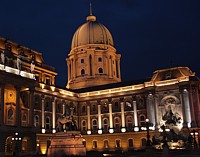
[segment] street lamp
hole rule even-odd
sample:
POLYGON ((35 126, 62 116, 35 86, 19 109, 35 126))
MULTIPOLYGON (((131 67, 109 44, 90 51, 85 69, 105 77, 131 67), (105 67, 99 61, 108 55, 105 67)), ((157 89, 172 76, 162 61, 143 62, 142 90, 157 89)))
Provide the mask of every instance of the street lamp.
POLYGON ((19 154, 19 150, 20 152, 18 145, 19 141, 21 141, 21 137, 18 137, 18 132, 16 132, 14 138, 13 136, 12 141, 15 141, 15 146, 13 154, 13 156, 18 156, 19 154))
POLYGON ((198 147, 196 139, 196 135, 198 138, 198 132, 197 131, 193 129, 191 133, 190 134, 193 138, 193 148, 195 149, 199 148, 198 147))
POLYGON ((146 146, 151 146, 151 143, 149 129, 149 119, 144 120, 146 121, 147 135, 147 141, 146 146))

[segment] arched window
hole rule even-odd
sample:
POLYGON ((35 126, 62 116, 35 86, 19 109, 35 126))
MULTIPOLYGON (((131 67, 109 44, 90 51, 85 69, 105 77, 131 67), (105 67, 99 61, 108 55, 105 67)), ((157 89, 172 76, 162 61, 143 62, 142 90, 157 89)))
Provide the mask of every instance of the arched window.
POLYGON ((98 69, 99 74, 102 74, 103 73, 103 69, 101 68, 98 69))
POLYGON ((121 140, 117 139, 115 142, 116 148, 120 148, 121 146, 121 140))
POLYGON ((22 117, 22 126, 27 126, 28 124, 27 118, 27 114, 25 112, 22 117))
POLYGON ((114 125, 116 132, 120 132, 120 126, 121 128, 120 123, 120 118, 118 117, 117 116, 114 120, 114 125))
POLYGON ((97 148, 97 141, 95 140, 96 141, 92 141, 93 147, 92 145, 93 149, 95 149, 97 148))
POLYGON ((89 59, 90 72, 90 76, 92 76, 92 56, 90 54, 89 59))
POLYGON ((132 116, 128 116, 126 120, 127 125, 127 129, 128 131, 132 131, 133 129, 133 120, 132 116))
POLYGON ((81 110, 83 114, 84 113, 86 112, 86 107, 87 106, 83 105, 81 110))
POLYGON ((46 117, 45 120, 45 129, 49 130, 50 128, 50 117, 46 117))
POLYGON ((92 121, 92 129, 93 131, 97 131, 97 121, 98 120, 94 119, 92 121))
POLYGON ((106 134, 108 131, 108 119, 106 118, 104 119, 103 120, 103 130, 106 134))
POLYGON ((35 127, 39 127, 39 117, 40 116, 36 115, 34 117, 34 125, 35 127))
POLYGON ((145 127, 146 123, 145 122, 145 116, 144 115, 140 115, 140 126, 141 126, 145 127))
POLYGON ((81 69, 81 75, 84 76, 85 74, 85 70, 83 69, 81 69))
POLYGON ((86 121, 84 119, 82 122, 82 126, 81 124, 82 128, 82 131, 86 131, 86 121))
POLYGON ((7 112, 7 124, 10 125, 14 125, 14 110, 11 108, 9 108, 7 112))
POLYGON ((129 148, 133 148, 133 139, 128 139, 128 146, 129 148))

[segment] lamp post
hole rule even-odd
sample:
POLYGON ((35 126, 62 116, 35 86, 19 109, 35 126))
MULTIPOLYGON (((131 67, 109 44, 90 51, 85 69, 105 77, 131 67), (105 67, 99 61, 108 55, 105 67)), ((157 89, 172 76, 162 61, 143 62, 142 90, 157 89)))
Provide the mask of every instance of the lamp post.
POLYGON ((151 146, 151 143, 149 129, 149 119, 144 120, 146 121, 147 135, 147 141, 146 146, 151 146))
POLYGON ((21 137, 18 136, 18 132, 16 132, 14 138, 13 136, 12 141, 15 141, 15 146, 13 154, 13 156, 19 156, 19 150, 20 152, 18 145, 21 140, 21 137))
POLYGON ((193 129, 191 133, 189 134, 192 136, 193 140, 193 149, 197 149, 198 147, 196 139, 196 135, 198 138, 198 132, 197 131, 193 129))

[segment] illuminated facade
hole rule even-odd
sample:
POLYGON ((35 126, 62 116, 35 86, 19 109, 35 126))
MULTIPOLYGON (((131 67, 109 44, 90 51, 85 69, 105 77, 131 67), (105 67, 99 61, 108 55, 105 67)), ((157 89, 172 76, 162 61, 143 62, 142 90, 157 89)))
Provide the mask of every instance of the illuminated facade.
POLYGON ((194 128, 198 130, 200 126, 199 82, 199 78, 187 67, 177 67, 160 70, 155 71, 150 79, 139 80, 130 82, 121 82, 120 67, 120 54, 117 54, 112 37, 108 29, 103 24, 96 22, 96 17, 91 14, 87 18, 87 22, 78 28, 73 37, 71 50, 66 60, 68 67, 68 79, 67 88, 62 89, 55 86, 55 78, 57 74, 53 68, 45 64, 42 57, 42 54, 3 38, 0 38, 1 61, 0 66, 0 95, 1 99, 0 114, 0 155, 9 154, 13 153, 16 143, 22 153, 36 151, 45 154, 50 143, 50 138, 56 131, 56 121, 58 117, 65 113, 67 106, 74 105, 74 117, 78 125, 78 129, 82 132, 87 151, 97 150, 100 151, 108 150, 112 151, 117 150, 121 150, 126 151, 134 149, 140 149, 145 146, 146 136, 145 125, 146 127, 145 119, 149 118, 151 126, 151 137, 159 134, 160 127, 164 125, 173 128, 178 133, 182 133, 182 128, 194 128), (173 119, 168 118, 168 114, 173 114, 175 120, 169 121, 173 119))

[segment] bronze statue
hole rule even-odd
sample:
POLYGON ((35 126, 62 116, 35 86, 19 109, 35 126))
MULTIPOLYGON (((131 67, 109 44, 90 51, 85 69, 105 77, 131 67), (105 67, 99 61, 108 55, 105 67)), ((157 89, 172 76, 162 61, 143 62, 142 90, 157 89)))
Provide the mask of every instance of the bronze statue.
POLYGON ((74 112, 73 114, 74 110, 74 107, 70 106, 67 107, 67 112, 64 113, 66 114, 64 114, 57 119, 57 124, 56 131, 59 132, 69 131, 73 131, 77 130, 76 121, 75 121, 73 116, 74 112))

